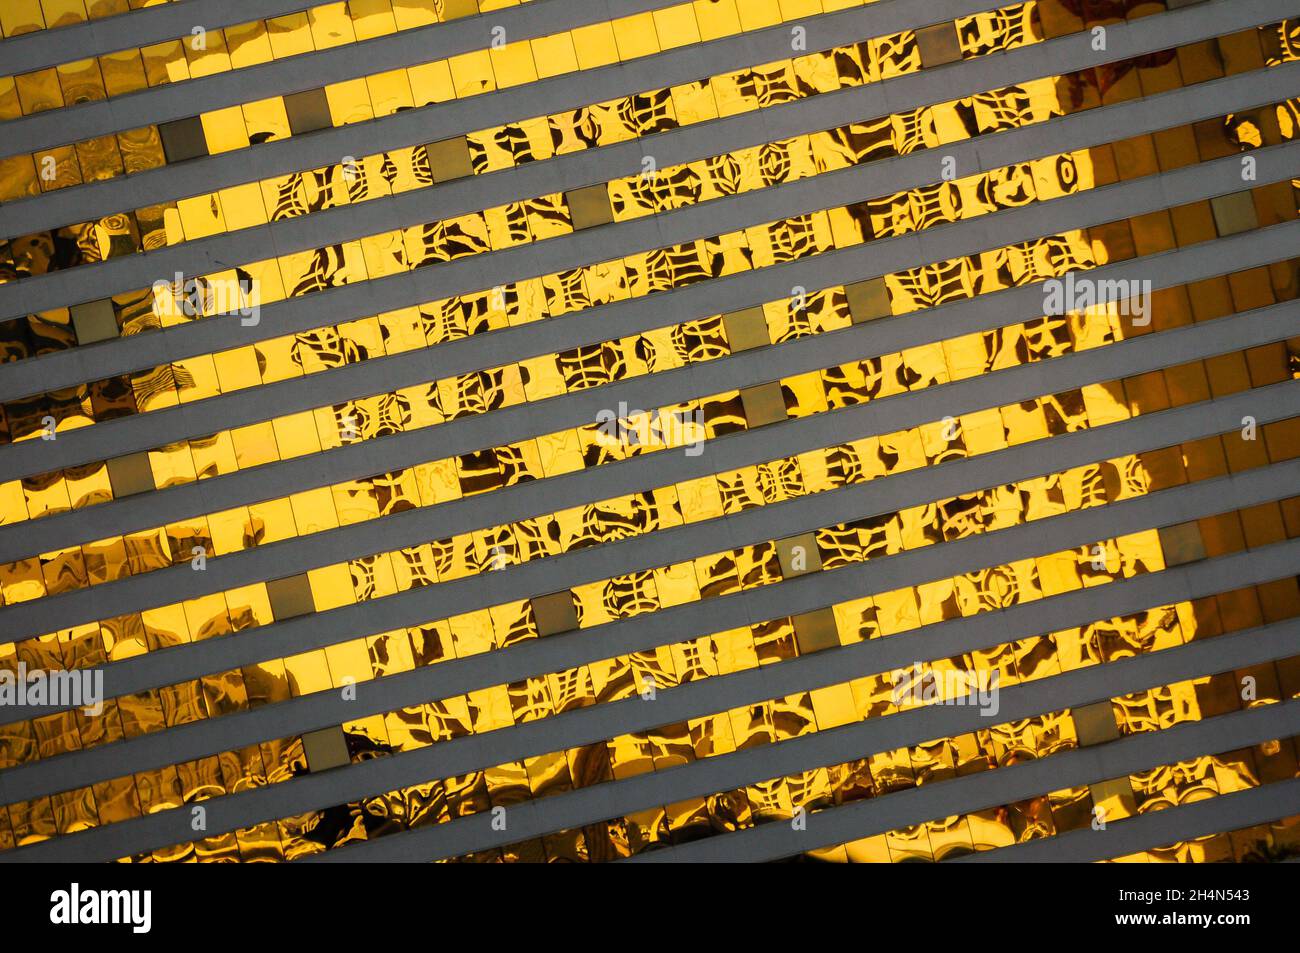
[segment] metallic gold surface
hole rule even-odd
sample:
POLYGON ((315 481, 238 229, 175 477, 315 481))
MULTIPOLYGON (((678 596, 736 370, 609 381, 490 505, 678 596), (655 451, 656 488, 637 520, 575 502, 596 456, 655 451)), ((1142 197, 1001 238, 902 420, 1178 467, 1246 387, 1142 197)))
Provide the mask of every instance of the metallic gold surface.
MULTIPOLYGON (((1275 637, 1300 620, 1294 480, 1300 450, 1297 225, 1300 181, 1276 168, 1300 139, 1300 99, 1260 93, 1243 112, 1203 106, 1232 78, 1276 90, 1300 58, 1300 23, 1289 19, 1121 58, 1105 46, 1106 33, 1152 17, 1216 17, 1164 2, 1037 0, 808 50, 806 27, 872 0, 692 0, 580 26, 573 5, 531 0, 556 29, 409 66, 369 56, 379 38, 516 7, 528 0, 347 0, 128 49, 61 49, 59 61, 0 78, 0 127, 52 111, 67 119, 67 144, 0 156, 0 196, 17 224, 66 197, 113 196, 65 226, 31 220, 0 239, 0 690, 29 673, 103 674, 102 707, 0 701, 0 855, 158 862, 280 862, 323 854, 472 862, 607 862, 694 844, 748 845, 750 831, 917 789, 953 792, 952 815, 870 825, 768 859, 892 864, 1060 846, 1062 835, 1263 788, 1300 776, 1295 736, 1107 773, 1105 754, 1127 739, 1226 719, 1300 698, 1300 655, 1170 676, 1195 642, 1275 637), (86 139, 78 108, 230 81, 241 102, 86 139), (1090 43, 1094 65, 919 105, 894 94, 1090 43), (710 43, 790 34, 790 57, 729 71, 709 62, 710 43), (355 152, 320 168, 296 168, 265 142, 338 134, 355 152), (506 103, 518 91, 520 117, 475 130, 438 107, 471 97, 506 103), (358 60, 318 88, 287 86, 288 68, 352 46, 358 60), (1031 761, 1060 767, 1050 786, 963 799, 977 773, 1010 787, 1031 761), (1093 288, 1119 273, 1149 278, 1137 293, 1051 303, 1050 288, 1093 288), (980 622, 1058 607, 1071 623, 990 635, 980 622), (591 103, 582 78, 603 67, 624 71, 638 93, 591 103), (837 746, 882 719, 908 733, 888 751, 837 746), (386 149, 385 132, 412 110, 427 121, 430 142, 386 149), (968 705, 966 730, 929 738, 921 715, 968 705), (835 275, 819 287, 755 292, 798 266, 835 275), (844 98, 879 84, 881 113, 843 122, 844 98), (1268 566, 1280 553, 1290 568, 1206 586, 1218 566, 1268 566), (729 142, 719 121, 757 113, 773 126, 729 142), (247 163, 219 189, 199 173, 223 153, 247 163), (377 758, 405 781, 385 791, 357 766, 377 758), (899 180, 869 194, 852 177, 872 165, 899 180), (1117 685, 1083 698, 1078 674, 1112 672, 1117 685), (979 166, 949 169, 950 151, 973 139, 979 166), (33 315, 8 306, 29 292, 59 305, 33 315), (284 809, 231 796, 275 785, 284 809), (1121 187, 1149 205, 1100 214, 1121 187), (208 825, 180 837, 175 822, 199 806, 208 825), (910 669, 880 663, 895 645, 914 652, 910 669), (1176 263, 1223 254, 1190 281, 1176 263), (59 291, 98 276, 97 300, 59 291), (470 292, 420 282, 464 273, 470 292), (650 777, 671 785, 674 800, 643 795, 650 777), (798 759, 755 769, 747 751, 798 759), (1108 527, 1109 538, 1082 542, 1076 525, 1108 527), (706 759, 731 786, 699 780, 706 759), (999 703, 1040 698, 1010 719, 999 703), (906 267, 874 264, 904 248, 906 267), (802 212, 773 218, 792 195, 802 212)), ((1116 862, 1207 862, 1290 856, 1300 845, 1296 818, 1281 818, 1105 859, 1116 862)), ((147 0, 0 0, 0 40, 135 11, 147 0)))

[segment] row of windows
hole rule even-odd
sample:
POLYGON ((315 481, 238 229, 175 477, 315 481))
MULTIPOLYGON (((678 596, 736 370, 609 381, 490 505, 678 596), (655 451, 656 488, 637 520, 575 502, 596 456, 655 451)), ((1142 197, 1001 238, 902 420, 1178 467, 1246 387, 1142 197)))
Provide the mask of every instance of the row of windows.
MULTIPOLYGON (((537 319, 543 311, 552 316, 665 291, 699 281, 746 272, 1025 205, 1083 191, 1114 181, 1116 149, 1109 146, 1029 161, 1016 166, 816 212, 497 287, 468 298, 512 324, 537 319)), ((510 247, 569 231, 574 224, 562 195, 551 196, 246 265, 198 279, 207 288, 254 290, 263 304, 510 247)), ((1296 201, 1291 183, 1281 182, 1174 209, 1184 234, 1165 237, 1155 223, 1151 242, 1202 241, 1296 218, 1296 201)), ((191 320, 193 312, 169 292, 155 299, 174 313, 173 324, 191 320)), ((86 320, 113 326, 110 309, 103 314, 88 305, 86 320)), ((30 414, 18 428, 28 439, 41 435, 30 414)), ((443 309, 442 321, 455 321, 455 307, 443 309)), ((129 410, 134 391, 121 395, 129 410)), ((412 320, 412 309, 405 309, 400 320, 412 320)), ((211 297, 213 311, 225 294, 211 297)), ((889 291, 894 303, 907 296, 889 291)), ((277 338, 291 349, 294 338, 277 338)), ((41 419, 48 438, 51 421, 41 419)))
MULTIPOLYGON (((365 799, 161 849, 121 860, 172 862, 190 859, 287 860, 502 808, 508 832, 511 806, 649 772, 669 770, 734 750, 786 741, 899 710, 891 704, 892 685, 862 685, 862 679, 730 712, 615 738, 603 745, 590 745, 501 765, 467 775, 430 781, 365 799)), ((1219 682, 1232 683, 1234 672, 1171 683, 1074 710, 1066 709, 802 772, 796 776, 759 780, 742 788, 655 807, 502 849, 491 848, 465 859, 609 861, 655 849, 790 819, 798 807, 811 812, 902 791, 983 770, 995 770, 1099 742, 1099 722, 1109 718, 1112 737, 1148 733, 1209 718, 1244 707, 1235 694, 1206 705, 1202 697, 1219 682)), ((1092 821, 1083 800, 1096 798, 1111 817, 1123 816, 1122 786, 1100 782, 1080 797, 1077 791, 1054 792, 1035 820, 1066 830, 1092 821)), ((916 859, 926 859, 920 850, 938 835, 943 856, 976 846, 963 838, 960 824, 946 829, 942 820, 887 844, 889 856, 912 848, 916 859)), ((1225 788, 1247 784, 1245 759, 1232 755, 1204 765, 1225 788)), ((1298 681, 1281 698, 1300 696, 1298 681)))
MULTIPOLYGON (((492 49, 485 29, 484 48, 446 59, 388 71, 311 89, 212 110, 201 114, 0 160, 0 200, 35 195, 93 180, 91 174, 104 179, 324 129, 382 118, 403 110, 480 95, 537 81, 541 62, 543 72, 568 73, 653 55, 666 48, 700 42, 695 9, 726 11, 730 0, 696 0, 663 10, 639 14, 622 21, 602 22, 537 40, 510 43, 492 49)), ((45 100, 53 103, 59 94, 56 75, 43 81, 45 100)), ((822 0, 791 0, 792 5, 820 13, 822 0)), ((776 6, 776 0, 749 0, 765 9, 776 6)), ((860 0, 826 0, 856 5, 860 0)), ((742 23, 736 19, 734 32, 741 32, 742 23)))
MULTIPOLYGON (((1295 736, 1115 778, 924 822, 801 853, 789 860, 835 863, 937 862, 1043 839, 1089 827, 1106 817, 1110 822, 1216 796, 1248 790, 1296 776, 1295 736)), ((848 763, 773 779, 750 788, 655 808, 617 819, 447 859, 459 863, 530 862, 607 862, 650 850, 663 849, 772 822, 791 822, 798 807, 807 815, 907 785, 878 786, 869 764, 848 763), (610 838, 618 846, 612 851, 592 847, 605 848, 610 838)), ((986 739, 979 733, 910 748, 908 762, 897 759, 887 766, 920 784, 953 779, 992 769, 999 729, 991 729, 986 739)), ((1291 818, 1252 829, 1249 837, 1212 836, 1148 852, 1153 862, 1212 862, 1245 860, 1261 839, 1281 849, 1300 848, 1300 820, 1291 818)), ((262 859, 255 839, 243 831, 193 844, 195 857, 209 855, 214 859, 262 859)), ((343 843, 361 842, 374 826, 362 805, 347 805, 362 822, 343 843)), ((170 851, 133 858, 144 862, 175 859, 170 851)), ((1027 728, 1042 736, 1041 719, 1031 719, 1027 728)), ((1016 757, 1029 754, 1023 743, 1016 757)))
MULTIPOLYGON (((1177 842, 1105 861, 1111 863, 1227 862, 1238 863, 1268 863, 1292 859, 1300 854, 1300 828, 1294 815, 1275 821, 1227 831, 1191 842, 1177 842)), ((1291 739, 1292 744, 1300 748, 1300 741, 1294 735, 1291 739)), ((1277 745, 1284 748, 1285 742, 1280 740, 1277 745)))
MULTIPOLYGON (((14 278, 42 274, 322 210, 416 190, 466 175, 487 173, 689 124, 678 119, 679 110, 694 122, 718 117, 718 103, 702 80, 693 98, 683 86, 637 96, 633 109, 587 108, 488 129, 425 146, 369 155, 317 169, 291 173, 15 239, 14 278)), ((594 215, 607 220, 622 221, 723 196, 742 193, 897 154, 897 136, 882 139, 880 133, 894 125, 934 131, 918 147, 930 147, 977 134, 969 127, 985 120, 978 133, 1044 120, 1065 110, 1057 89, 1093 78, 1092 70, 1066 77, 1046 78, 1014 93, 1019 110, 1000 116, 994 111, 1011 93, 975 98, 736 151, 685 164, 622 177, 604 185, 603 202, 599 183, 565 195, 575 226, 594 215)), ((805 76, 798 68, 788 97, 762 97, 759 106, 840 88, 830 68, 836 57, 872 57, 852 66, 849 75, 862 78, 881 72, 872 50, 856 46, 815 57, 821 68, 805 76)), ((1021 35, 1001 37, 994 49, 1006 49, 1028 40, 1021 35)), ((764 70, 774 73, 780 64, 767 64, 764 70)))
POLYGON ((0 36, 9 38, 46 29, 53 29, 160 5, 177 0, 6 0, 0 7, 0 36))
MULTIPOLYGON (((1126 819, 1298 777, 1296 735, 1237 750, 1207 755, 1077 787, 1056 790, 1008 804, 934 820, 808 852, 806 858, 831 863, 935 862, 1053 837, 1070 831, 1122 823, 1126 819)), ((1249 837, 1234 837, 1224 834, 1184 841, 1125 858, 1128 862, 1201 863, 1246 861, 1262 839, 1284 849, 1300 849, 1300 818, 1292 817, 1253 828, 1249 837)), ((1196 686, 1199 699, 1213 691, 1216 680, 1228 694, 1243 675, 1269 680, 1273 694, 1245 707, 1275 702, 1291 696, 1282 693, 1272 663, 1235 673, 1222 673, 1196 686)), ((527 853, 517 847, 503 849, 502 854, 511 861, 527 853)), ((935 779, 953 778, 962 766, 953 763, 935 779)), ((1214 716, 1202 703, 1202 717, 1214 716)), ((1294 665, 1296 659, 1286 659, 1277 665, 1294 665)))
POLYGON ((342 0, 271 18, 214 29, 196 23, 197 32, 181 38, 67 62, 13 76, 0 76, 0 120, 111 98, 157 86, 213 75, 319 50, 328 49, 440 22, 519 5, 530 0, 434 0, 392 6, 389 0, 342 0))

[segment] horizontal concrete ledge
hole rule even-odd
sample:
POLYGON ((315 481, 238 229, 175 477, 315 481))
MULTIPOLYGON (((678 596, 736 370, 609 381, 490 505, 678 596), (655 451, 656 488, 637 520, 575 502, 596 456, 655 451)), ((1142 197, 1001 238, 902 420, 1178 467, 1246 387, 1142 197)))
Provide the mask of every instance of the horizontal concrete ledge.
POLYGON ((12 137, 0 144, 0 155, 30 152, 67 143, 70 128, 80 140, 253 101, 378 73, 376 63, 388 69, 420 64, 486 48, 492 39, 491 28, 501 24, 513 40, 544 36, 559 30, 611 19, 613 9, 632 13, 671 5, 672 0, 547 0, 404 31, 381 37, 180 82, 153 87, 117 97, 34 114, 5 123, 12 137))
MULTIPOLYGON (((71 755, 44 760, 9 770, 0 781, 0 792, 41 777, 51 779, 41 787, 53 791, 88 783, 87 774, 101 780, 122 773, 123 751, 137 752, 140 759, 133 771, 176 761, 178 745, 185 745, 191 757, 247 745, 252 735, 259 741, 399 707, 401 698, 410 698, 387 680, 379 685, 358 686, 357 701, 346 705, 331 691, 286 703, 173 728, 167 732, 71 755)), ((1108 539, 1139 526, 1166 525, 1171 519, 1152 519, 1139 508, 1122 503, 1077 512, 1038 522, 899 555, 871 560, 866 594, 886 591, 978 567, 1003 564, 1030 555, 1070 548, 1081 543, 1077 537, 1063 544, 1058 535, 1071 518, 1087 514, 1108 516, 1081 541, 1108 539), (1008 544, 1014 550, 1019 537, 1020 549, 1008 558, 1008 544), (1121 512, 1126 509, 1137 509, 1139 514, 1121 512)), ((1177 518, 1189 519, 1222 511, 1225 506, 1246 505, 1228 480, 1209 481, 1224 484, 1208 506, 1185 502, 1194 487, 1183 487, 1128 502, 1132 503, 1182 503, 1177 518)), ((491 652, 480 664, 493 685, 512 681, 509 655, 491 652)), ((756 614, 754 606, 741 602, 721 628, 782 616, 756 614)), ((439 696, 423 695, 423 677, 406 679, 419 685, 413 700, 423 702, 439 696)), ((828 597, 823 586, 813 586, 824 606, 828 597)), ((295 644, 294 651, 304 651, 307 646, 295 644)))
MULTIPOLYGON (((815 656, 660 691, 654 703, 632 698, 408 752, 206 801, 210 835, 361 798, 436 778, 456 776, 496 764, 670 724, 811 687, 801 671, 797 683, 790 678, 802 662, 819 661, 815 656)), ((529 829, 530 812, 539 812, 538 830, 556 830, 761 780, 986 727, 990 719, 968 706, 928 706, 618 782, 603 784, 512 808, 509 832, 489 832, 491 817, 473 817, 414 834, 395 835, 377 845, 419 837, 426 860, 534 836, 529 829), (575 805, 587 820, 573 818, 575 805)), ((1138 691, 1174 680, 1261 663, 1294 653, 1295 620, 1265 629, 1198 642, 1001 690, 995 723, 1012 721, 1138 691)), ((0 854, 0 861, 104 860, 193 839, 187 810, 170 810, 0 854)), ((1130 772, 1114 769, 1102 752, 1138 741, 1132 738, 1054 757, 1077 756, 1101 778, 1130 772)), ((1256 721, 1260 713, 1286 719, 1300 726, 1300 701, 1224 717, 1224 724, 1256 721)), ((32 796, 14 788, 11 771, 0 778, 3 801, 32 796)), ((1159 733, 1169 745, 1157 745, 1166 761, 1179 736, 1159 733)), ((844 681, 845 671, 829 672, 830 682, 844 681)), ((826 814, 810 817, 808 833, 822 830, 813 823, 826 814)), ((992 804, 1010 801, 998 790, 992 804)), ((924 816, 944 816, 955 811, 939 810, 924 816)), ((1228 742, 1218 751, 1242 746, 1228 742)))
POLYGON ((823 847, 832 846, 928 820, 1010 803, 1053 790, 1135 773, 1149 768, 1211 753, 1220 753, 1300 731, 1300 699, 1280 704, 1233 713, 1156 732, 1135 735, 1102 745, 1064 752, 1045 759, 921 787, 808 815, 807 831, 793 831, 788 824, 777 823, 642 855, 632 862, 764 862, 823 847))
POLYGON ((1109 823, 1104 830, 1076 830, 1045 839, 957 858, 954 862, 993 863, 1086 863, 1118 858, 1171 844, 1276 821, 1296 813, 1300 800, 1300 779, 1293 779, 1131 817, 1109 823))
MULTIPOLYGON (((888 109, 888 102, 904 102, 914 106, 951 99, 967 90, 972 93, 1042 74, 1046 64, 1059 71, 1062 58, 1090 66, 1097 58, 1066 38, 1011 52, 958 63, 944 73, 945 85, 934 84, 932 72, 909 74, 862 86, 831 92, 730 117, 724 117, 637 138, 615 146, 599 147, 475 178, 476 188, 494 178, 557 164, 591 165, 581 156, 638 150, 633 171, 639 170, 642 154, 654 154, 661 169, 693 157, 692 143, 711 141, 730 149, 771 122, 772 138, 779 138, 781 129, 811 132, 837 124, 833 119, 818 121, 818 117, 846 115, 856 119, 888 109), (802 124, 790 118, 795 114, 804 117, 802 124)), ((358 136, 354 125, 264 144, 252 155, 237 151, 66 189, 0 206, 0 237, 55 227, 157 202, 160 197, 180 198, 263 178, 332 164, 345 154, 357 155, 428 142, 427 127, 410 129, 409 111, 375 122, 367 137, 358 136), (348 135, 361 140, 354 144, 334 142, 348 135)), ((518 107, 512 105, 521 94, 516 90, 430 107, 445 110, 446 125, 469 132, 518 119, 518 107)), ((583 71, 584 83, 549 105, 550 114, 645 90, 629 88, 623 71, 583 71)), ((467 184, 450 183, 429 190, 453 196, 467 184)), ((844 42, 842 36, 827 37, 827 48, 844 42)))
MULTIPOLYGON (((1295 302, 1243 316, 1162 332, 1156 345, 1149 336, 1097 349, 717 438, 695 457, 678 452, 653 453, 301 537, 297 537, 210 559, 201 574, 181 565, 0 609, 0 638, 10 641, 371 554, 390 551, 513 520, 536 516, 760 462, 1047 394, 1059 393, 1084 384, 1202 358, 1293 336, 1300 324, 1300 304, 1295 302)), ((683 541, 699 537, 705 553, 718 548, 715 526, 737 546, 740 526, 805 515, 800 527, 829 525, 862 513, 837 508, 923 481, 982 473, 990 481, 946 486, 952 494, 1057 469, 1070 447, 1084 450, 1078 464, 1168 445, 1181 425, 1188 439, 1239 429, 1245 411, 1263 423, 1295 413, 1300 386, 1289 381, 1110 425, 1052 438, 1053 458, 1041 460, 1041 444, 1033 443, 906 475, 906 480, 878 479, 859 486, 817 494, 714 521, 675 527, 623 542, 640 554, 664 552, 664 563, 681 557, 683 541)), ((613 556, 607 545, 506 568, 496 575, 505 587, 514 578, 542 572, 549 582, 533 592, 547 592, 572 583, 555 575, 571 560, 613 556)), ((425 591, 446 595, 475 580, 436 583, 425 591)), ((225 507, 209 493, 205 513, 225 507)), ((459 453, 469 448, 443 446, 442 453, 459 453)), ((892 498, 880 512, 898 508, 892 498)), ((615 573, 606 565, 597 579, 615 573)), ((758 541, 783 534, 759 533, 758 541)))
POLYGON ((150 45, 187 36, 196 24, 212 29, 300 11, 314 5, 310 0, 183 0, 73 25, 21 35, 0 42, 0 51, 6 75, 15 75, 68 62, 73 58, 81 58, 150 45))

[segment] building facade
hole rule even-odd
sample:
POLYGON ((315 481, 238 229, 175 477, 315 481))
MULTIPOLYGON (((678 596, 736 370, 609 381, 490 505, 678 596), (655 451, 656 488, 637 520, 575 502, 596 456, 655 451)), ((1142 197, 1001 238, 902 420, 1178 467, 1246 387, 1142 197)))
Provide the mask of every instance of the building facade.
POLYGON ((1285 859, 1300 850, 1300 179, 1300 19, 1284 0, 335 0, 0 0, 0 861, 1228 861, 1285 859))

